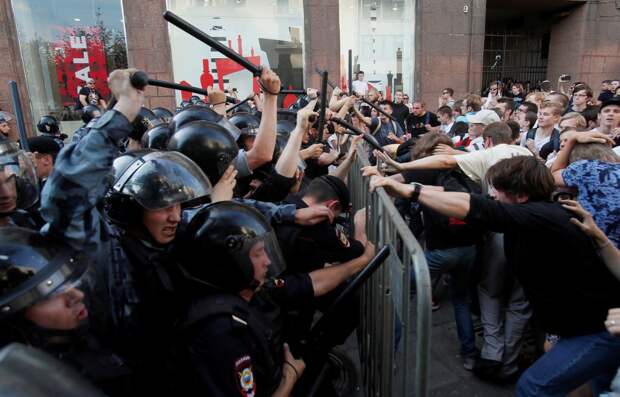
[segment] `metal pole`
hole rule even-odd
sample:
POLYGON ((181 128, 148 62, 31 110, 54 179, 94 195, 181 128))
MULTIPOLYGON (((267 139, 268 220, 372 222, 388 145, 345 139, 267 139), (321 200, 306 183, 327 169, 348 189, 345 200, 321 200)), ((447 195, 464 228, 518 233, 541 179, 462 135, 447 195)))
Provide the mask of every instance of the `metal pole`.
POLYGON ((350 48, 348 51, 348 89, 350 96, 353 92, 353 88, 352 86, 353 78, 352 79, 353 68, 352 51, 350 48))
POLYGON ((29 152, 30 150, 27 138, 27 136, 24 117, 20 98, 16 81, 11 80, 9 84, 12 100, 17 126, 21 148, 25 151, 29 152))

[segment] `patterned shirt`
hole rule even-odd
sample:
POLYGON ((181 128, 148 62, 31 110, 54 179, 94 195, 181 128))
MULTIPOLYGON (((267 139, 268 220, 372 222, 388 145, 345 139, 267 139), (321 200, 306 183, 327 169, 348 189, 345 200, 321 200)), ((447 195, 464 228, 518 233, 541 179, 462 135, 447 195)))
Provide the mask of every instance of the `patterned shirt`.
POLYGON ((578 199, 582 206, 592 214, 595 222, 616 246, 620 248, 620 163, 612 163, 595 160, 582 160, 570 164, 562 173, 563 180, 567 186, 579 189, 578 199))

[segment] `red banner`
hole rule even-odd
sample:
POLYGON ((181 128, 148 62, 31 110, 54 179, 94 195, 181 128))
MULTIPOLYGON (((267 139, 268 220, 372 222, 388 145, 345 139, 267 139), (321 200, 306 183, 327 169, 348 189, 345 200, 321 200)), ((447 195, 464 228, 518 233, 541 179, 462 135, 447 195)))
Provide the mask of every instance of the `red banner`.
POLYGON ((55 56, 55 61, 60 94, 63 105, 68 106, 76 103, 79 90, 84 86, 89 78, 95 79, 97 91, 106 99, 109 95, 109 90, 107 84, 108 73, 106 67, 106 58, 104 46, 99 27, 88 27, 82 28, 66 27, 61 29, 61 39, 54 44, 55 56))

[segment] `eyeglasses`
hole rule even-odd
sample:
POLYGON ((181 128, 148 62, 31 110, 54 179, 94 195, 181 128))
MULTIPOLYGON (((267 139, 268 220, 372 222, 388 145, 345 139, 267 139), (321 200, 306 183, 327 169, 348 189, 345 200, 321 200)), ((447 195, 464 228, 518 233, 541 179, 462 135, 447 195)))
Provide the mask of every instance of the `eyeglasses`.
POLYGON ((449 92, 445 91, 443 92, 441 93, 443 94, 449 94, 449 92))

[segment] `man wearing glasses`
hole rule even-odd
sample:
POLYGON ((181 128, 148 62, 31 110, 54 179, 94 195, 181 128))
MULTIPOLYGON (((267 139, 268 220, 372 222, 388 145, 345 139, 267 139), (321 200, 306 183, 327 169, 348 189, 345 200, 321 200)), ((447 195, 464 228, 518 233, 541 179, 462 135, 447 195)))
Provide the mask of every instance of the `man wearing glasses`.
POLYGON ((79 94, 78 101, 76 109, 80 109, 88 105, 93 105, 103 109, 107 107, 106 101, 102 98, 100 93, 96 90, 95 85, 95 80, 91 78, 86 80, 86 85, 80 89, 79 94))
POLYGON ((572 97, 572 104, 571 111, 577 112, 583 115, 584 112, 590 107, 589 103, 590 103, 593 97, 593 93, 592 89, 584 85, 581 85, 576 87, 572 97))

